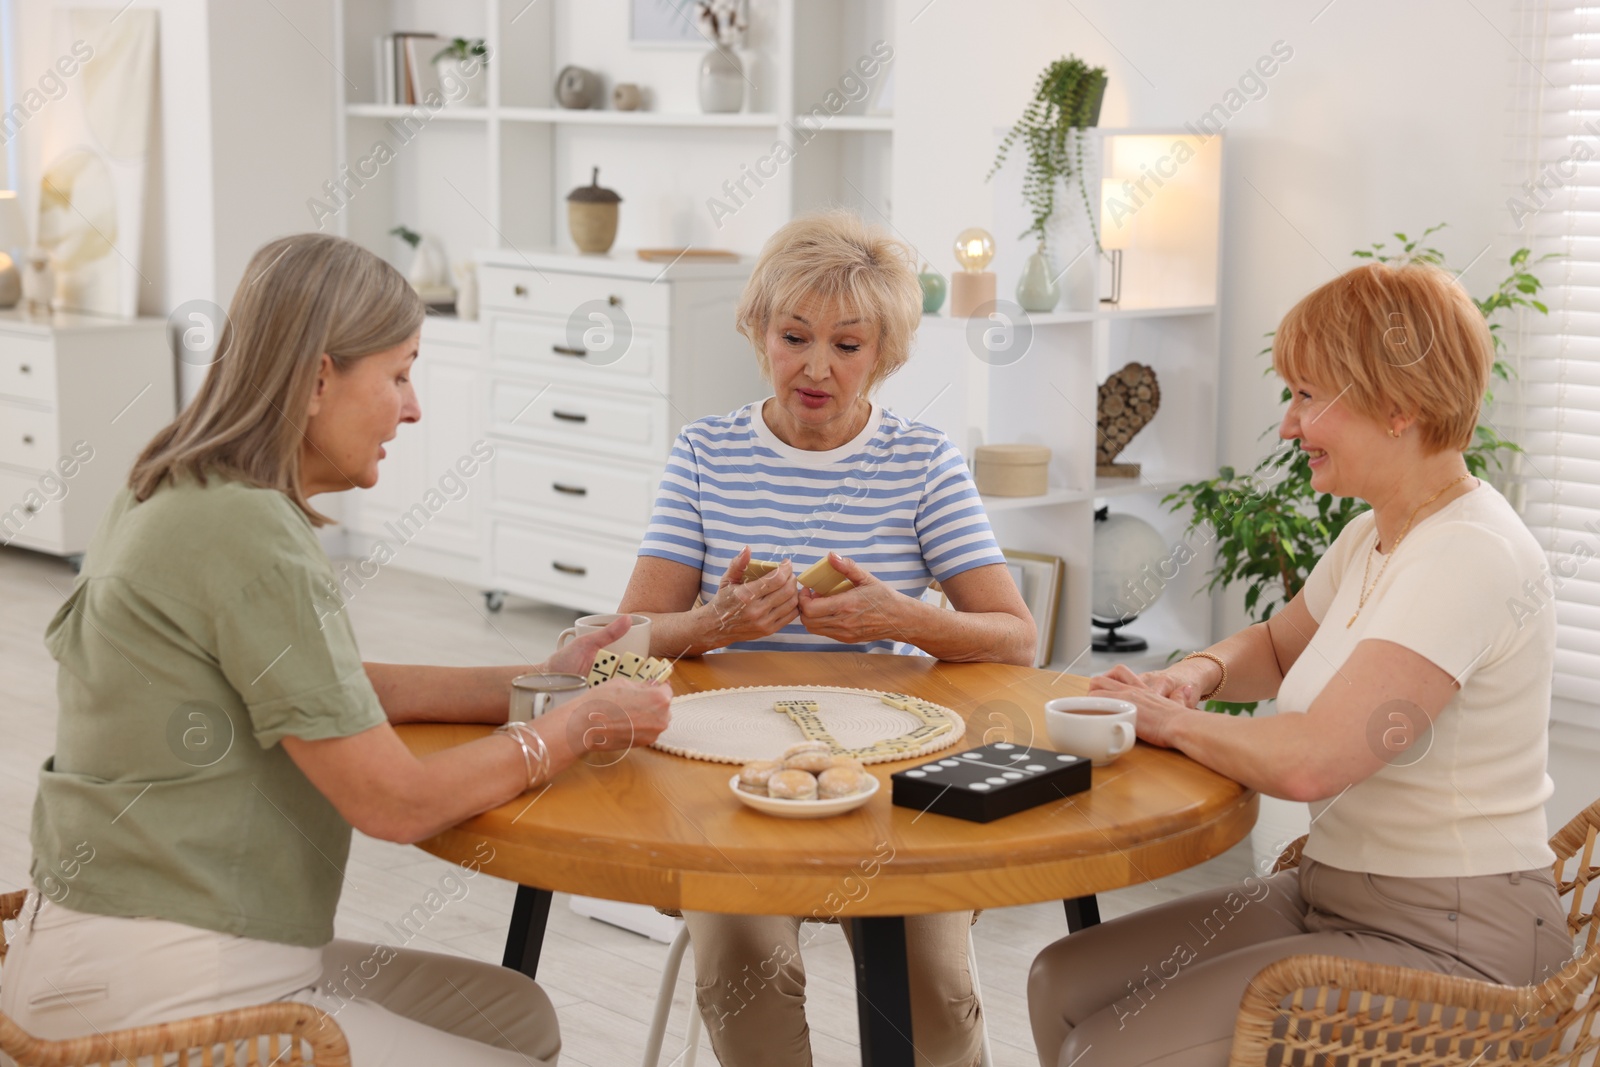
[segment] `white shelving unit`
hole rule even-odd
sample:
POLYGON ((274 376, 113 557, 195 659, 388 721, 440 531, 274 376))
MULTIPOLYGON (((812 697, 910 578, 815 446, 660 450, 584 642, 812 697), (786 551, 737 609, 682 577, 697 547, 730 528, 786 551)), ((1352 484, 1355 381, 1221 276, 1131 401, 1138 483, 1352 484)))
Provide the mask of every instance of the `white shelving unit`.
POLYGON ((627 4, 554 0, 335 0, 336 157, 347 164, 333 222, 335 229, 404 267, 408 251, 388 230, 401 223, 442 240, 453 263, 467 261, 477 249, 571 251, 563 198, 600 166, 602 183, 624 197, 617 247, 715 247, 752 255, 773 230, 799 212, 837 203, 876 216, 889 213, 893 117, 864 112, 892 62, 873 79, 857 79, 865 91, 831 98, 845 103, 835 114, 828 95, 876 43, 890 37, 894 0, 805 0, 802 18, 798 0, 747 0, 750 30, 740 50, 750 83, 741 113, 703 114, 696 100, 698 64, 709 46, 665 47, 630 44, 627 4), (486 106, 428 108, 379 104, 373 41, 402 30, 484 39, 488 47, 486 106), (552 84, 568 63, 600 73, 605 98, 600 109, 572 110, 556 107, 552 84), (609 89, 624 80, 639 83, 654 97, 649 110, 611 111, 609 89), (794 148, 794 159, 758 181, 748 177, 779 140, 794 148), (361 169, 379 141, 388 146, 389 161, 361 169), (748 196, 724 191, 728 182, 743 183, 748 196), (732 214, 717 214, 710 202, 720 199, 732 214))
MULTIPOLYGON (((1052 449, 1048 492, 1037 497, 988 497, 984 502, 1002 547, 1059 556, 1067 563, 1051 666, 1086 674, 1103 667, 1089 653, 1094 511, 1102 505, 1143 518, 1176 545, 1184 524, 1159 504, 1177 486, 1215 474, 1220 341, 1218 309, 1221 143, 1176 130, 1097 130, 1085 152, 1089 187, 1098 193, 1100 177, 1139 177, 1150 159, 1182 140, 1197 153, 1140 209, 1130 246, 1124 253, 1123 301, 1118 305, 1031 315, 1009 323, 924 316, 912 363, 884 386, 886 405, 943 429, 971 458, 978 443, 1042 443, 1052 449), (1118 459, 1142 466, 1139 479, 1095 477, 1097 389, 1106 376, 1132 360, 1154 367, 1161 389, 1161 410, 1118 459), (981 341, 985 328, 1006 326, 1033 331, 1031 345, 1019 358, 995 358, 981 341)), ((1202 647, 1211 640, 1210 598, 1199 596, 1210 554, 1204 551, 1166 583, 1159 600, 1128 629, 1150 642, 1149 663, 1160 662, 1172 649, 1202 647)), ((1000 298, 1012 298, 1018 266, 1032 248, 1011 237, 1028 225, 1021 213, 1019 159, 996 177, 996 231, 1000 298)), ((1075 191, 1060 201, 1062 213, 1081 210, 1075 191)), ((1070 261, 1079 247, 1055 247, 1057 261, 1070 261)))

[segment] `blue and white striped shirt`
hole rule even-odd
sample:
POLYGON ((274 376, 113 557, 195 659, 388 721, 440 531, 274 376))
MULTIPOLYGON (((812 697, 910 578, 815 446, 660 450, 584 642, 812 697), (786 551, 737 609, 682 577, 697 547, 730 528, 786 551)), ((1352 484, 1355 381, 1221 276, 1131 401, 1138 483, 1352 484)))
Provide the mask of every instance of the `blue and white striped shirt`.
MULTIPOLYGON (((709 602, 733 558, 748 544, 754 559, 791 560, 797 574, 832 551, 852 559, 879 580, 912 597, 921 597, 932 580, 944 581, 969 569, 1004 562, 964 458, 939 430, 902 418, 874 405, 866 426, 851 442, 830 451, 807 451, 784 444, 767 428, 758 402, 721 417, 709 417, 687 425, 675 441, 639 555, 668 559, 701 570, 701 596, 709 602)), ((848 645, 807 632, 799 619, 767 639, 731 644, 731 649, 919 653, 913 645, 887 640, 848 645)))

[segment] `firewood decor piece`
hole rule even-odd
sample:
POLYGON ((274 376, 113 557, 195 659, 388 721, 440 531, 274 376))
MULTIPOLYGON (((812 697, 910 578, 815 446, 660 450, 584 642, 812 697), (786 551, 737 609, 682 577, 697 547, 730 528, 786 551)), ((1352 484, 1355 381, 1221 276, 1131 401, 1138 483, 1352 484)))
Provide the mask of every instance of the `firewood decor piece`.
POLYGON ((1118 463, 1114 460, 1127 446, 1134 436, 1153 419, 1160 406, 1160 391, 1153 367, 1131 362, 1106 378, 1098 389, 1098 420, 1099 438, 1096 450, 1096 473, 1100 476, 1135 478, 1140 475, 1140 464, 1118 463))

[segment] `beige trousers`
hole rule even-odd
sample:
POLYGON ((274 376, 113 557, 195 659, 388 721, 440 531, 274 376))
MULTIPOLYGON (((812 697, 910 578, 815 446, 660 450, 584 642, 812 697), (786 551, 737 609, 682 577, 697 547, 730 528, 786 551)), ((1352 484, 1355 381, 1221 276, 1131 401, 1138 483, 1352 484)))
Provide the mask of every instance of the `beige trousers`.
POLYGON ((1029 976, 1029 1005, 1036 1046, 1042 1067, 1223 1067, 1229 1056, 1237 1008, 1249 979, 1271 962, 1296 954, 1325 954, 1516 985, 1537 983, 1560 967, 1574 952, 1549 869, 1470 878, 1400 878, 1343 871, 1305 858, 1299 869, 1188 897, 1080 931, 1047 947, 1035 960, 1029 976))
MULTIPOLYGON (((714 1050, 722 1067, 808 1067, 812 1062, 808 1028, 804 1014, 805 972, 800 953, 801 917, 745 916, 684 912, 695 955, 697 1001, 714 1050)), ((980 1053, 982 1014, 968 965, 968 935, 972 912, 908 916, 905 921, 913 1026, 912 1038, 918 1067, 972 1067, 980 1053)))
POLYGON ((76 912, 38 897, 30 893, 0 978, 0 1011, 41 1039, 64 1039, 284 1000, 309 1003, 332 1015, 348 1041, 354 1067, 434 1067, 439 1064, 520 1067, 554 1065, 559 1052, 559 1034, 553 1006, 540 988, 525 976, 504 968, 457 957, 336 940, 320 950, 242 938, 157 919, 109 917, 76 912))

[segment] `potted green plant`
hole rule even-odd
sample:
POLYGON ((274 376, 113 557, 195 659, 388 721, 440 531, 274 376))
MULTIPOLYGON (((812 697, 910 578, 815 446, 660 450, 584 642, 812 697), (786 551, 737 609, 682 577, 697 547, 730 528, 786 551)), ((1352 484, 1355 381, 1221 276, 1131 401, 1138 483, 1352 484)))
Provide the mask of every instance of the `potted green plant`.
POLYGON ((1028 158, 1023 184, 1023 196, 1032 214, 1031 225, 1018 236, 1036 234, 1042 247, 1048 243, 1048 226, 1056 211, 1058 190, 1076 180, 1086 215, 1093 228, 1093 213, 1083 175, 1083 130, 1096 126, 1107 83, 1105 68, 1089 66, 1073 55, 1052 62, 1037 78, 1033 95, 1018 122, 1005 134, 986 180, 993 179, 1019 141, 1027 148, 1028 158))
MULTIPOLYGON (((1021 194, 1031 214, 1031 225, 1018 236, 1036 235, 1038 244, 1036 255, 1043 263, 1029 262, 1022 273, 1025 279, 1042 272, 1054 278, 1048 262, 1049 227, 1058 207, 1057 198, 1065 186, 1076 184, 1094 242, 1099 241, 1084 173, 1083 130, 1096 126, 1108 81, 1104 67, 1089 67, 1083 60, 1071 55, 1051 62, 1037 78, 1033 95, 1019 120, 1004 136, 986 181, 994 177, 1019 142, 1028 150, 1021 194)), ((1094 305, 1092 260, 1085 272, 1088 282, 1088 306, 1094 305)), ((1081 293, 1071 303, 1084 303, 1081 293)))
POLYGON ((444 98, 449 103, 472 107, 484 106, 486 102, 486 81, 481 76, 488 63, 488 51, 484 38, 472 39, 457 37, 432 57, 444 98))
MULTIPOLYGON (((1367 508, 1355 498, 1339 498, 1313 491, 1306 453, 1286 442, 1245 473, 1223 466, 1216 477, 1185 485, 1162 499, 1172 513, 1189 511, 1185 536, 1198 533, 1215 542, 1216 558, 1204 590, 1211 593, 1243 584, 1245 613, 1254 621, 1264 621, 1297 594, 1316 563, 1350 521, 1367 508)), ((1548 308, 1536 298, 1542 283, 1532 270, 1551 255, 1530 260, 1530 249, 1520 248, 1509 257, 1509 273, 1486 298, 1473 300, 1488 322, 1496 352, 1490 383, 1508 380, 1512 369, 1503 358, 1502 319, 1505 312, 1521 307, 1544 315, 1548 308)), ((1392 252, 1383 241, 1352 253, 1355 257, 1379 262, 1416 261, 1445 266, 1442 252, 1424 243, 1444 225, 1440 223, 1413 239, 1396 232, 1400 247, 1392 252)), ((1491 467, 1500 468, 1502 453, 1522 451, 1482 420, 1464 457, 1472 475, 1485 476, 1491 467)), ((1229 713, 1253 712, 1257 704, 1211 701, 1208 708, 1229 713)), ((1485 407, 1493 402, 1492 390, 1485 398, 1485 407)), ((1291 399, 1286 388, 1281 397, 1285 404, 1291 399)), ((1277 431, 1274 424, 1262 436, 1277 431)))

